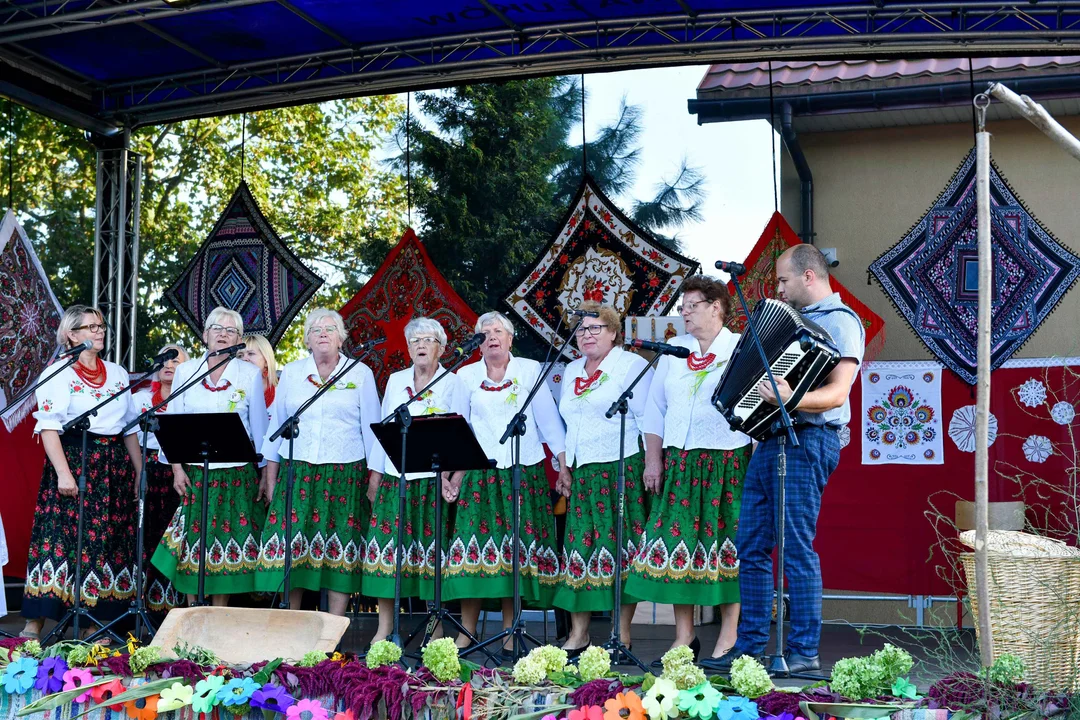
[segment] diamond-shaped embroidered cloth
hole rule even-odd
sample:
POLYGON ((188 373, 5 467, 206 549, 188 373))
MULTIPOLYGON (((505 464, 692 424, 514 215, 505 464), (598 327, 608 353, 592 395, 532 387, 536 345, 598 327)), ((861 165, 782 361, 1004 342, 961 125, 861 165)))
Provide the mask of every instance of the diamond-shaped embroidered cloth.
MULTIPOLYGON (((787 248, 800 244, 801 240, 780 212, 775 212, 744 263, 748 272, 739 279, 740 284, 751 312, 762 299, 776 297, 776 260, 787 248)), ((871 310, 834 277, 830 276, 831 288, 840 294, 842 301, 856 313, 862 321, 866 338, 865 361, 873 360, 883 348, 885 340, 885 324, 883 319, 871 310)), ((732 313, 726 325, 732 332, 743 333, 746 320, 739 303, 734 286, 729 280, 728 289, 732 296, 732 313)))
POLYGON ((517 280, 505 302, 512 312, 546 343, 551 342, 562 318, 555 346, 571 357, 579 357, 573 345, 565 346, 574 320, 564 314, 589 299, 611 306, 622 316, 665 315, 676 298, 683 281, 697 270, 698 263, 666 248, 629 220, 596 186, 592 178, 586 176, 559 229, 549 244, 517 280))
MULTIPOLYGON (((973 148, 932 206, 901 240, 871 264, 870 269, 892 302, 933 354, 970 385, 976 382, 978 279, 976 196, 976 156, 973 148)), ((1041 225, 1016 195, 993 163, 990 174, 991 226, 993 261, 991 327, 991 370, 996 369, 1020 349, 1080 275, 1080 259, 1058 241, 1041 225)))
POLYGON ((220 305, 236 310, 243 318, 245 334, 264 334, 273 345, 279 341, 294 317, 323 283, 323 279, 307 268, 280 238, 267 221, 245 182, 241 181, 213 230, 181 274, 165 293, 168 300, 197 335, 201 336, 205 319, 214 308, 220 305))
POLYGON ((387 340, 363 361, 371 367, 381 393, 391 373, 407 368, 410 363, 404 328, 413 317, 426 317, 436 320, 442 325, 448 340, 442 359, 444 364, 452 359, 453 348, 471 338, 478 316, 453 289, 436 267, 412 229, 407 229, 373 276, 340 311, 349 337, 345 345, 346 352, 352 353, 364 342, 382 337, 387 340))
MULTIPOLYGON (((55 355, 58 349, 55 338, 62 314, 62 310, 28 238, 12 211, 8 210, 0 225, 0 410, 32 384, 55 355)), ((1 417, 9 433, 33 408, 34 399, 33 394, 1 417)))

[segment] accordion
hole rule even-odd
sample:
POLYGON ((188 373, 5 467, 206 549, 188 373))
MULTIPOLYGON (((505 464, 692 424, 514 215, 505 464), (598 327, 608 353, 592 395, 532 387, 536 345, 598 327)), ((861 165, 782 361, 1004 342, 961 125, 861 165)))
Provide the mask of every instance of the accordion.
MULTIPOLYGON (((775 377, 785 379, 794 392, 785 406, 792 412, 806 392, 817 388, 840 360, 840 354, 834 346, 832 338, 824 328, 805 318, 789 305, 773 299, 767 299, 758 304, 752 315, 766 357, 775 377)), ((738 341, 712 397, 713 404, 733 428, 759 441, 769 436, 773 423, 779 419, 779 408, 763 400, 758 391, 759 384, 767 379, 765 368, 748 326, 738 341)))

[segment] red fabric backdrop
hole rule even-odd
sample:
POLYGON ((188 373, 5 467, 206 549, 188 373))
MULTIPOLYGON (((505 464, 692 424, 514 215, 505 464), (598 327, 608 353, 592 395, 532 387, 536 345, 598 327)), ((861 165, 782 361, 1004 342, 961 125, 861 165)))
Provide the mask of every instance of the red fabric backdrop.
POLYGON ((0 509, 9 550, 9 562, 4 568, 4 575, 20 578, 25 577, 27 550, 41 474, 45 458, 44 448, 33 436, 34 421, 32 417, 21 423, 9 434, 0 423, 0 499, 0 509))

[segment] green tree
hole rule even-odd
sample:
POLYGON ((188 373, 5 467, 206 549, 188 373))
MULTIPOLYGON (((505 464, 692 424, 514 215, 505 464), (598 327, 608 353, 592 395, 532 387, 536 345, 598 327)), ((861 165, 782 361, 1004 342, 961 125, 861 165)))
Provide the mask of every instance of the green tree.
MULTIPOLYGON (((414 205, 421 220, 421 236, 432 259, 470 306, 479 313, 499 307, 508 287, 551 237, 583 177, 582 146, 571 141, 571 132, 580 119, 580 87, 576 79, 555 77, 460 87, 417 95, 419 108, 429 123, 411 122, 408 127, 414 205)), ((640 151, 641 111, 623 102, 615 121, 605 127, 585 146, 586 169, 608 196, 625 195, 634 182, 640 151)), ((677 239, 662 234, 699 219, 703 180, 699 172, 685 165, 673 182, 659 182, 654 197, 632 202, 632 217, 670 246, 677 248, 677 239)), ((378 262, 388 247, 375 241, 366 247, 364 256, 369 265, 378 262)), ((397 157, 397 166, 404 171, 404 155, 397 157)))
MULTIPOLYGON (((166 342, 180 340, 196 350, 200 345, 162 296, 166 287, 178 276, 216 221, 240 181, 243 150, 244 177, 272 226, 301 258, 328 281, 308 306, 340 307, 363 283, 361 249, 374 238, 396 237, 401 231, 405 203, 404 180, 394 170, 380 166, 374 157, 403 113, 402 103, 394 97, 366 97, 248 114, 246 120, 241 116, 202 119, 138 130, 131 135, 132 150, 143 155, 138 356, 148 357, 166 342)), ((80 132, 16 106, 9 115, 14 127, 13 200, 62 304, 91 301, 96 154, 80 132)), ((295 324, 278 346, 279 360, 293 360, 303 352, 299 328, 295 324)), ((5 149, 12 140, 4 126, 5 149)), ((7 178, 7 152, 1 174, 7 178)))

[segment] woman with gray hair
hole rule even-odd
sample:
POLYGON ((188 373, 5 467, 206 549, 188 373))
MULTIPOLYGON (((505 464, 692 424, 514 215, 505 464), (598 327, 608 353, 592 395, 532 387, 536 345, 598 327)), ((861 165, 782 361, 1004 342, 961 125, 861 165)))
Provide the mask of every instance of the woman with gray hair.
MULTIPOLYGON (((481 347, 482 361, 462 368, 457 374, 468 396, 468 415, 473 430, 486 455, 497 460, 496 469, 468 472, 450 479, 445 490, 448 499, 457 499, 456 514, 451 535, 443 594, 444 600, 461 600, 463 626, 474 635, 482 600, 501 598, 503 625, 508 628, 512 619, 513 574, 512 569, 512 442, 500 444, 502 434, 542 372, 541 363, 511 355, 514 327, 502 313, 490 312, 479 317, 474 330, 487 336, 481 347)), ((555 527, 549 490, 543 467, 545 442, 558 459, 560 466, 565 466, 565 430, 554 400, 546 384, 541 384, 525 418, 526 433, 521 439, 522 484, 520 500, 520 584, 523 601, 535 607, 550 608, 559 576, 559 560, 556 551, 555 527)), ((464 647, 469 638, 459 636, 458 645, 464 647)))
POLYGON ((368 366, 359 362, 306 410, 300 421, 300 433, 293 441, 295 480, 291 500, 291 538, 285 536, 288 440, 270 438, 280 425, 351 361, 340 350, 347 336, 341 316, 330 309, 317 308, 308 313, 304 323, 304 338, 311 355, 283 367, 261 451, 268 463, 259 496, 270 504, 259 548, 255 589, 272 593, 283 589, 285 552, 292 551, 289 605, 299 610, 304 590, 329 590, 329 612, 343 617, 350 595, 360 591, 365 528, 369 517, 365 494, 368 471, 366 462, 377 443, 369 425, 379 420, 379 400, 374 375, 368 366))
MULTIPOLYGON (((63 364, 47 367, 42 374, 43 383, 36 390, 37 407, 35 433, 39 435, 48 458, 41 479, 30 542, 21 614, 28 620, 21 635, 37 639, 45 617, 59 620, 74 601, 76 560, 78 493, 76 480, 83 458, 80 430, 63 430, 64 424, 125 389, 129 382, 127 370, 100 357, 107 327, 99 310, 83 305, 73 305, 63 314, 55 339, 63 350, 91 341, 73 366, 58 370, 63 364)), ((103 620, 120 613, 133 596, 135 567, 134 488, 141 461, 135 436, 120 437, 119 432, 137 414, 129 393, 90 416, 86 462, 87 480, 83 502, 86 531, 83 539, 82 604, 103 620)))
MULTIPOLYGON (((435 493, 442 489, 432 473, 407 473, 405 517, 399 519, 399 457, 386 454, 380 444, 376 444, 369 467, 372 471, 367 496, 373 502, 372 514, 366 536, 366 552, 363 565, 363 595, 378 598, 379 627, 371 642, 386 639, 393 627, 393 600, 395 593, 397 524, 404 521, 401 597, 417 597, 427 600, 433 598, 434 566, 434 542, 445 535, 434 524, 435 493)), ((387 381, 381 414, 384 418, 412 398, 437 376, 447 372, 438 364, 447 342, 445 331, 438 322, 428 318, 413 318, 404 330, 413 367, 392 374, 387 381)), ((458 377, 451 373, 409 405, 410 414, 416 416, 452 413, 468 416, 467 397, 458 377)))
MULTIPOLYGON (((171 581, 150 564, 148 555, 156 546, 172 518, 178 505, 179 499, 173 487, 172 467, 160 457, 160 445, 155 435, 151 432, 146 439, 147 453, 147 483, 145 505, 144 535, 146 544, 144 563, 146 574, 144 589, 147 606, 151 612, 165 613, 181 604, 171 581)), ((166 344, 159 350, 159 354, 175 348, 177 356, 165 362, 148 387, 143 387, 133 393, 133 399, 137 412, 141 415, 169 398, 172 390, 176 369, 190 358, 185 349, 178 344, 166 344)), ((139 425, 128 431, 139 438, 141 456, 142 436, 139 425)), ((158 414, 167 413, 169 408, 168 403, 157 410, 158 414)))
MULTIPOLYGON (((258 555, 259 523, 255 502, 259 478, 258 470, 252 463, 210 463, 206 488, 201 466, 172 463, 173 486, 182 500, 153 555, 152 563, 192 602, 198 587, 199 553, 205 553, 205 592, 213 596, 213 605, 228 605, 228 594, 253 592, 255 563, 258 555), (201 544, 200 518, 204 491, 208 496, 209 514, 205 549, 201 544)), ((203 338, 209 352, 178 365, 173 384, 180 387, 209 368, 211 374, 169 403, 169 414, 237 413, 256 448, 266 430, 267 420, 261 373, 254 365, 226 354, 210 358, 209 353, 237 345, 243 333, 243 320, 237 312, 219 305, 205 319, 203 338)))

